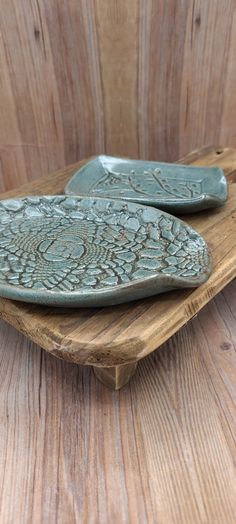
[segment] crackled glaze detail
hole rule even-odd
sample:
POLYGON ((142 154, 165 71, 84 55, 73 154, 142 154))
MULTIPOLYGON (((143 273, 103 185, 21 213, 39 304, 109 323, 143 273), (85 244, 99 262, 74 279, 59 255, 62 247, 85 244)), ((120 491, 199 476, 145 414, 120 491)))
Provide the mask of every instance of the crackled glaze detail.
POLYGON ((117 198, 128 201, 153 206, 166 211, 185 213, 223 205, 227 198, 227 183, 222 169, 216 167, 208 168, 139 160, 123 159, 104 155, 100 155, 81 167, 70 180, 65 188, 65 194, 108 198, 117 198))
POLYGON ((177 218, 149 207, 112 200, 69 197, 35 197, 0 202, 0 292, 4 284, 30 290, 35 293, 42 291, 64 292, 68 293, 79 292, 85 293, 113 289, 122 285, 128 285, 160 275, 170 278, 179 277, 196 285, 209 274, 209 254, 205 241, 191 228, 177 218))

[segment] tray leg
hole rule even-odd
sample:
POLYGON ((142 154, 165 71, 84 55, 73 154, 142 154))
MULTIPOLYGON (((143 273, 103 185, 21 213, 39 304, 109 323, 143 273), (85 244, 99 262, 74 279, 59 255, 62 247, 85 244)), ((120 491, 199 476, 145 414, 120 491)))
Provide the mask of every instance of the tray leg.
POLYGON ((119 365, 111 367, 99 367, 93 366, 95 375, 104 385, 115 390, 117 390, 121 388, 128 383, 130 379, 136 371, 137 363, 136 361, 135 363, 119 365))

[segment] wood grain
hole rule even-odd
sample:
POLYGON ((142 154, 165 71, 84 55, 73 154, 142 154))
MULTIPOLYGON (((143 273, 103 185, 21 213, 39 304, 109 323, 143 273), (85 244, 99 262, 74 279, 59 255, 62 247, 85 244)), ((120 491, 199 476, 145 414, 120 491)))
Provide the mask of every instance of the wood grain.
POLYGON ((88 367, 78 366, 53 358, 1 321, 0 326, 0 468, 1 472, 0 511, 0 524, 111 524, 155 524, 223 524, 234 524, 236 508, 235 479, 236 361, 235 357, 236 337, 236 285, 235 280, 208 305, 185 327, 157 351, 142 361, 135 376, 129 384, 119 392, 111 392, 96 380, 88 367))
MULTIPOLYGON (((185 324, 229 282, 236 276, 236 183, 231 183, 229 189, 229 198, 225 207, 185 216, 185 220, 204 236, 212 252, 213 260, 213 272, 208 281, 196 289, 180 290, 128 304, 106 308, 63 309, 51 308, 13 301, 6 299, 0 300, 0 316, 42 347, 56 356, 77 363, 106 367, 134 363, 156 349, 185 324)), ((228 149, 208 148, 191 154, 182 162, 190 162, 197 165, 221 165, 232 182, 236 168, 236 150, 228 149)), ((56 173, 48 178, 33 182, 14 192, 17 194, 61 192, 63 185, 75 166, 61 173, 56 173)), ((14 191, 9 194, 13 196, 14 191)))
POLYGON ((202 0, 166 0, 108 0, 53 0, 1 0, 0 33, 0 57, 1 79, 0 102, 1 119, 0 130, 0 191, 7 190, 91 155, 104 152, 117 155, 171 161, 204 144, 219 143, 236 146, 234 88, 236 76, 235 54, 236 44, 236 0, 216 0, 209 2, 202 0))

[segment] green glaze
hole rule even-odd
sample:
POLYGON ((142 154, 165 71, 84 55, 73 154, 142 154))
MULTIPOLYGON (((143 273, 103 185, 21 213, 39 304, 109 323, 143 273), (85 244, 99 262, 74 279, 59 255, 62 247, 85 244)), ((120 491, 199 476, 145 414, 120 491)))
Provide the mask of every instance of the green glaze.
POLYGON ((186 166, 179 164, 172 164, 134 160, 130 160, 108 156, 98 156, 82 167, 71 179, 65 188, 65 193, 92 197, 115 198, 153 206, 166 211, 176 213, 189 213, 223 205, 227 199, 227 183, 222 169, 215 167, 210 168, 186 166))
POLYGON ((164 212, 154 208, 118 200, 91 198, 68 197, 64 196, 43 196, 1 201, 0 206, 0 295, 8 298, 47 305, 76 307, 81 306, 101 306, 121 303, 161 293, 175 288, 196 287, 206 281, 211 271, 211 262, 207 246, 203 238, 184 222, 164 212))

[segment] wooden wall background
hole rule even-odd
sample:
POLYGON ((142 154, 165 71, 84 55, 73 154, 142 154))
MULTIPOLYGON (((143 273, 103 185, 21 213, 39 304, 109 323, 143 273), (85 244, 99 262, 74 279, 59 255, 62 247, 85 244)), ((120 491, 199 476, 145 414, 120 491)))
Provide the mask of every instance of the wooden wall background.
POLYGON ((0 0, 0 190, 6 190, 89 155, 104 152, 113 154, 171 161, 204 144, 217 143, 236 147, 236 0, 19 0, 0 0))

